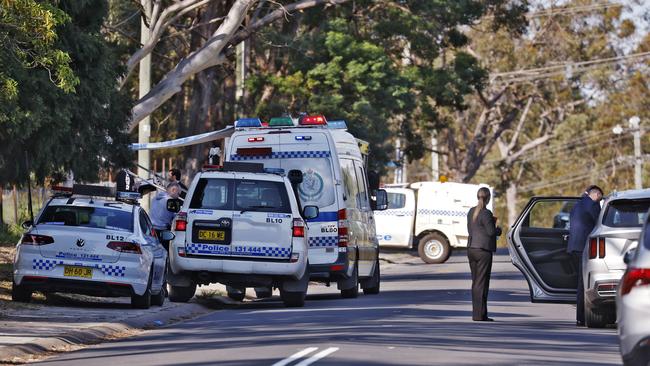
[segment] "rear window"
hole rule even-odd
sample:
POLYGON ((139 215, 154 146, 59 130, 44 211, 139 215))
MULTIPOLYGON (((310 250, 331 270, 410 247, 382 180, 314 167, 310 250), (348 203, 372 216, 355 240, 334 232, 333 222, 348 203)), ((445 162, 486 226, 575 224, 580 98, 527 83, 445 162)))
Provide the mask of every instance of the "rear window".
POLYGON ((133 225, 132 212, 128 212, 116 209, 97 207, 61 206, 48 206, 38 220, 37 224, 42 224, 57 225, 86 227, 133 232, 133 225))
POLYGON ((641 227, 644 222, 645 216, 650 206, 650 199, 646 199, 630 200, 623 199, 610 202, 606 210, 602 224, 611 227, 641 227))
POLYGON ((201 178, 198 183, 190 201, 190 209, 199 209, 232 210, 260 212, 272 212, 291 213, 291 208, 285 184, 281 182, 254 180, 239 180, 212 178, 201 178))

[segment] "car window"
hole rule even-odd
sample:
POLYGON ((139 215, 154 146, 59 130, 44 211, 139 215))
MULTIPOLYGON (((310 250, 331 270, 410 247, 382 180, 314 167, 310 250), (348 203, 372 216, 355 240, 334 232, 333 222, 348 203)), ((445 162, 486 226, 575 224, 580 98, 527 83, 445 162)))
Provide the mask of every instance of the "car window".
POLYGON ((388 198, 388 208, 391 209, 400 209, 405 207, 406 199, 406 195, 404 194, 387 192, 388 198))
POLYGON ((287 172, 293 169, 301 170, 303 174, 303 181, 298 187, 298 192, 302 206, 311 205, 315 205, 321 208, 329 206, 335 203, 335 188, 333 172, 331 162, 329 158, 299 158, 295 159, 281 159, 281 168, 287 172))
POLYGON ((140 227, 143 234, 143 235, 147 236, 151 236, 153 231, 153 226, 149 220, 148 219, 146 215, 143 211, 142 212, 141 210, 139 219, 140 223, 140 227))
POLYGON ((283 182, 271 181, 249 180, 239 180, 235 182, 236 189, 235 192, 235 209, 239 210, 267 212, 274 212, 291 213, 291 210, 286 187, 283 182))
POLYGON ((353 161, 348 159, 341 159, 340 161, 341 169, 343 177, 343 181, 345 196, 346 207, 351 208, 356 208, 360 207, 358 200, 358 187, 356 175, 354 168, 353 161))
POLYGON ((366 178, 364 170, 362 166, 358 162, 354 162, 354 164, 357 180, 358 194, 358 199, 359 205, 362 210, 369 210, 370 206, 368 198, 366 178))
POLYGON ((542 229, 568 229, 568 214, 562 210, 565 201, 557 200, 559 201, 540 201, 535 203, 528 214, 527 219, 522 225, 526 227, 542 229))
POLYGON ((72 226, 87 227, 133 232, 133 217, 131 211, 125 211, 104 207, 57 206, 48 206, 40 217, 37 224, 42 224, 72 226))
POLYGON ((637 199, 633 200, 629 199, 620 199, 618 200, 610 201, 603 217, 603 225, 611 227, 642 227, 644 222, 645 216, 650 206, 650 199, 637 199))
POLYGON ((233 210, 233 205, 231 197, 232 193, 232 179, 210 178, 201 178, 197 183, 197 185, 192 195, 189 208, 194 209, 205 209, 228 210, 233 210))

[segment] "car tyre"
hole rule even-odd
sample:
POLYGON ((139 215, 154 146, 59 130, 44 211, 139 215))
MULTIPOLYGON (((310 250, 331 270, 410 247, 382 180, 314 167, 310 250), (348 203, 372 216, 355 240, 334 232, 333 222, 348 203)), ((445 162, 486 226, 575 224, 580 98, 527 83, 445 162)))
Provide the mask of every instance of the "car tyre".
POLYGON ((239 301, 240 302, 244 300, 246 294, 246 290, 245 288, 241 289, 238 289, 233 287, 227 286, 227 297, 235 301, 239 301))
POLYGON ((131 295, 131 307, 139 309, 149 309, 151 305, 152 301, 151 286, 150 282, 146 290, 143 295, 131 295))
POLYGON ((32 291, 23 286, 17 285, 16 284, 12 282, 12 289, 11 293, 12 297, 12 301, 19 302, 24 302, 26 303, 31 301, 32 291))
POLYGON ((181 286, 167 285, 169 301, 173 302, 180 302, 185 303, 189 301, 195 295, 196 289, 196 284, 194 283, 189 286, 181 286))
POLYGON ((284 291, 281 287, 280 291, 280 295, 281 299, 286 307, 303 307, 305 303, 306 292, 294 292, 284 291))
POLYGON ((166 293, 166 267, 163 273, 163 278, 160 290, 158 294, 152 295, 151 302, 153 305, 158 306, 163 306, 165 301, 166 293))
POLYGON ((264 298, 269 298, 273 296, 273 292, 272 288, 260 287, 256 287, 258 288, 255 288, 256 297, 261 299, 264 298))
POLYGON ((611 322, 610 316, 603 311, 599 312, 596 307, 590 304, 586 298, 585 299, 584 303, 585 325, 589 328, 603 328, 611 322))
POLYGON ((375 269, 371 277, 367 282, 369 287, 363 287, 363 291, 365 295, 375 295, 380 293, 380 263, 378 258, 375 264, 375 269))
POLYGON ((341 289, 341 296, 344 298, 357 298, 359 293, 358 269, 358 262, 355 261, 353 273, 352 275, 354 280, 354 285, 351 287, 347 289, 341 289))
POLYGON ((418 249, 418 253, 420 257, 425 263, 432 264, 437 264, 446 262, 451 253, 451 248, 446 238, 438 233, 432 233, 423 237, 419 242, 418 249))

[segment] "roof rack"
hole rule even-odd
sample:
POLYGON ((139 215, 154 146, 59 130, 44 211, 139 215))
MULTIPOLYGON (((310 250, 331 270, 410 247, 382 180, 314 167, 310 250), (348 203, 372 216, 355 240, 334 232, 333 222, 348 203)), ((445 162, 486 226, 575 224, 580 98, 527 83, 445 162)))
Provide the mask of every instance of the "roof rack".
POLYGON ((224 162, 223 166, 215 165, 204 165, 202 170, 205 172, 209 171, 232 172, 257 173, 267 173, 281 175, 285 175, 285 170, 280 168, 265 168, 263 163, 259 163, 237 162, 224 162))

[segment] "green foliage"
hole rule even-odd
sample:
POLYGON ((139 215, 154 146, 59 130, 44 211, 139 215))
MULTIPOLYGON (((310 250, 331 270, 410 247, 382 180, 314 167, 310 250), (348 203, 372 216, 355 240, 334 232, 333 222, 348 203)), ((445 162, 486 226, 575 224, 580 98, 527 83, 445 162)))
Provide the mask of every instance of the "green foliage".
MULTIPOLYGON (((0 5, 0 61, 3 65, 11 65, 25 69, 44 68, 50 73, 49 77, 56 86, 68 93, 73 92, 79 81, 72 70, 70 56, 65 52, 57 48, 55 44, 57 37, 56 28, 71 21, 69 16, 63 11, 55 6, 57 1, 15 0, 1 0, 0 5)), ((14 100, 21 87, 12 76, 12 68, 7 68, 4 73, 0 73, 0 100, 14 100)))
MULTIPOLYGON (((53 65, 69 62, 71 67, 63 75, 73 75, 79 80, 73 91, 51 83, 49 70, 42 68, 25 68, 19 59, 9 57, 0 71, 16 82, 18 90, 11 103, 0 103, 0 182, 24 183, 27 176, 26 160, 30 161, 30 169, 40 181, 49 176, 59 176, 73 170, 76 180, 92 180, 96 178, 99 166, 106 165, 111 162, 121 165, 128 163, 127 136, 123 131, 127 118, 129 104, 126 95, 116 90, 116 80, 122 68, 118 60, 121 51, 105 40, 100 32, 102 23, 108 9, 106 1, 85 1, 68 0, 58 2, 58 8, 50 10, 59 16, 49 21, 57 35, 50 45, 56 49, 53 65), (55 19, 68 19, 64 25, 55 19)), ((50 40, 52 36, 45 33, 42 38, 50 40)))
POLYGON ((526 2, 464 0, 460 1, 428 0, 405 1, 359 1, 353 6, 338 7, 324 17, 322 9, 312 10, 291 20, 292 24, 280 29, 269 29, 257 36, 260 41, 254 52, 269 55, 267 63, 259 62, 248 85, 254 110, 263 116, 276 116, 282 113, 296 114, 300 112, 323 113, 329 118, 345 118, 353 135, 370 141, 376 169, 382 170, 391 150, 390 136, 397 134, 406 138, 405 150, 410 160, 421 158, 425 151, 425 141, 434 131, 448 124, 447 117, 440 114, 440 107, 460 111, 466 108, 465 99, 467 95, 485 88, 487 73, 475 58, 463 50, 470 40, 465 33, 458 30, 460 26, 472 24, 488 13, 495 16, 491 24, 496 30, 505 27, 516 33, 523 30, 526 2), (287 45, 279 49, 264 49, 265 44, 287 45), (287 28, 296 29, 295 35, 287 33, 287 28))

